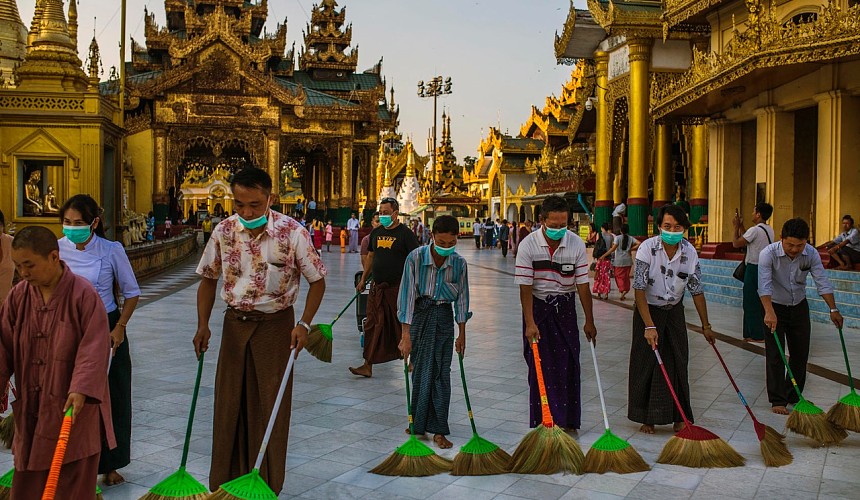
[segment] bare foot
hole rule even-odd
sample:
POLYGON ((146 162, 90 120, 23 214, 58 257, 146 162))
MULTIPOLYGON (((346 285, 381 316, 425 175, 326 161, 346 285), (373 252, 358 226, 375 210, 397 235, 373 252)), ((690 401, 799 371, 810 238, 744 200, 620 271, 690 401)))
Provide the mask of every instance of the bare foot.
POLYGON ((372 378, 372 367, 366 364, 358 368, 349 367, 349 370, 353 375, 360 376, 367 378, 372 378))
POLYGON ((639 431, 646 434, 653 434, 655 433, 655 429, 654 425, 648 424, 644 424, 640 427, 639 431))
POLYGON ((771 410, 774 414, 784 415, 788 415, 790 413, 786 407, 784 406, 773 406, 771 410))
POLYGON ((124 477, 114 470, 104 475, 103 481, 105 485, 109 486, 121 484, 125 481, 124 477))
POLYGON ((626 296, 627 292, 623 292, 625 293, 622 293, 619 299, 621 301, 622 301, 626 300, 626 296))
POLYGON ((673 431, 677 433, 678 432, 679 432, 685 428, 685 423, 683 422, 675 422, 673 426, 673 431))
POLYGON ((448 440, 444 435, 440 434, 435 434, 433 440, 440 449, 448 449, 452 447, 453 443, 448 440))

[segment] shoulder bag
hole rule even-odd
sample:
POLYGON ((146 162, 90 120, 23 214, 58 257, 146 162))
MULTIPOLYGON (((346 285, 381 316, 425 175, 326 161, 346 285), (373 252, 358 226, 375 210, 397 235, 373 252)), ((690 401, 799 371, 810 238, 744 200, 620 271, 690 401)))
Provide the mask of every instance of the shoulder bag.
MULTIPOLYGON (((737 280, 743 282, 746 268, 746 259, 744 258, 738 265, 733 272, 733 277, 737 280)), ((757 225, 765 234, 768 240, 769 244, 772 243, 770 237, 765 228, 764 228, 759 225, 757 225)))

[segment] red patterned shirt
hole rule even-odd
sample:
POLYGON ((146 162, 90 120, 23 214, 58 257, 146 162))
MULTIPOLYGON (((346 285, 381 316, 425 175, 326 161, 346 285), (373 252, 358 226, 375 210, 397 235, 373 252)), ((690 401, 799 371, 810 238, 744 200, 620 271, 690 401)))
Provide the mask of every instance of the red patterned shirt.
POLYGON ((205 278, 218 279, 223 275, 224 280, 221 297, 231 307, 244 311, 254 310, 265 313, 272 313, 286 309, 295 303, 300 287, 300 274, 310 283, 323 279, 327 271, 314 248, 307 231, 295 219, 271 210, 265 230, 255 238, 239 221, 237 215, 230 216, 216 226, 206 247, 196 272, 205 278))

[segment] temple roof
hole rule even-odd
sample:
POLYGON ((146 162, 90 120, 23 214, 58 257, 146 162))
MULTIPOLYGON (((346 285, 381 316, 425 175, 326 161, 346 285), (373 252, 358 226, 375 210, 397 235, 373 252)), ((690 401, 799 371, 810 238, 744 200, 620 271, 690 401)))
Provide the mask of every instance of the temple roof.
POLYGON ((341 81, 337 80, 323 80, 315 79, 310 73, 300 70, 296 70, 293 75, 293 80, 307 88, 322 91, 351 92, 355 90, 369 90, 380 86, 382 82, 378 74, 368 73, 353 73, 348 75, 347 79, 341 81))
POLYGON ((346 7, 337 12, 337 2, 333 0, 323 0, 321 4, 312 6, 311 19, 304 33, 304 48, 299 59, 300 69, 310 71, 320 71, 320 76, 340 80, 347 74, 356 71, 358 59, 358 47, 350 49, 352 34, 352 28, 350 24, 344 29, 346 13, 346 7))
POLYGON ((591 59, 598 46, 607 36, 606 30, 597 23, 589 10, 581 10, 575 8, 572 0, 571 1, 570 9, 561 34, 556 33, 554 47, 556 59, 559 64, 573 64, 579 59, 591 59))
POLYGON ((16 64, 23 60, 26 52, 27 36, 27 29, 22 21, 17 7, 16 0, 0 0, 0 70, 3 74, 0 78, 0 87, 4 81, 9 79, 16 64))

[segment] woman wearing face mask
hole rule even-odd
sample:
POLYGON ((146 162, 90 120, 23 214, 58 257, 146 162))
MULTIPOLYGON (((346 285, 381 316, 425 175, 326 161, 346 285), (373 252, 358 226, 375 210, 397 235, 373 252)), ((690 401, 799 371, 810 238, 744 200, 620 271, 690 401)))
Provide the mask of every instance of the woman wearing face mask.
POLYGON ((684 238, 684 233, 690 226, 690 222, 683 210, 675 205, 665 205, 660 209, 657 219, 661 234, 642 242, 637 251, 633 286, 636 305, 633 321, 631 353, 629 362, 628 419, 641 423, 640 432, 654 434, 654 426, 673 423, 676 432, 684 428, 683 420, 676 408, 653 351, 658 349, 685 414, 693 421, 687 370, 689 351, 683 301, 685 290, 689 290, 701 321, 703 333, 707 341, 711 343, 715 340, 709 322, 697 252, 693 245, 684 238))
POLYGON ((87 279, 99 293, 108 315, 113 355, 109 376, 112 418, 117 445, 113 450, 102 448, 98 472, 104 475, 104 484, 111 485, 122 483, 124 479, 116 470, 130 464, 131 419, 131 364, 129 347, 126 337, 126 327, 139 300, 140 290, 130 263, 121 243, 105 240, 101 216, 103 212, 94 199, 87 195, 80 194, 72 197, 61 207, 60 214, 64 237, 59 240, 60 257, 73 273, 87 279), (116 285, 124 299, 122 310, 119 309, 114 292, 116 285))

